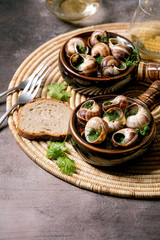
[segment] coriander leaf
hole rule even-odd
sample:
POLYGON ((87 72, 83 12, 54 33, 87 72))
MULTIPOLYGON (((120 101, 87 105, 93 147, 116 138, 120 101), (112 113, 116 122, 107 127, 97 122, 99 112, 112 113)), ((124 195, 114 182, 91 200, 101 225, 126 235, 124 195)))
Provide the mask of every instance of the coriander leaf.
POLYGON ((65 101, 67 102, 71 96, 71 93, 66 91, 65 91, 67 87, 64 83, 54 83, 50 85, 49 84, 47 88, 48 94, 49 96, 55 99, 62 100, 60 101, 65 101))
POLYGON ((50 159, 54 159, 52 158, 56 159, 61 156, 63 156, 66 151, 67 151, 67 147, 66 147, 64 142, 60 143, 62 142, 51 142, 49 146, 48 145, 48 149, 47 152, 46 157, 50 159))
POLYGON ((60 169, 63 174, 72 175, 76 170, 75 164, 74 160, 71 159, 66 156, 62 157, 60 157, 58 158, 56 163, 57 165, 60 169))
POLYGON ((150 127, 149 126, 145 126, 144 128, 140 130, 140 134, 143 136, 147 136, 150 132, 150 127))

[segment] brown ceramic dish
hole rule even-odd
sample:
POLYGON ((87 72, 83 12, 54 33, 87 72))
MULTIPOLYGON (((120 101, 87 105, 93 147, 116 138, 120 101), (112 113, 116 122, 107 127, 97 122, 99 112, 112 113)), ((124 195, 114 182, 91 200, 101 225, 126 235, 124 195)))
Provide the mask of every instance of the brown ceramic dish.
MULTIPOLYGON (((75 149, 76 149, 85 161, 98 166, 112 166, 126 162, 126 161, 134 159, 140 156, 146 152, 152 144, 155 138, 156 133, 156 129, 155 122, 149 109, 159 98, 160 92, 160 81, 157 80, 152 84, 148 90, 136 99, 128 98, 129 102, 132 103, 136 102, 138 104, 142 106, 147 110, 149 114, 151 119, 150 126, 150 131, 149 135, 144 138, 137 144, 132 147, 124 149, 117 149, 101 148, 95 145, 90 144, 83 138, 82 138, 80 133, 77 128, 77 118, 76 114, 79 109, 84 102, 77 106, 73 112, 71 116, 69 126, 73 141, 75 149)), ((100 105, 108 99, 112 99, 117 95, 104 95, 102 96, 98 96, 92 98, 100 105)))
MULTIPOLYGON (((133 77, 135 72, 136 68, 135 66, 128 67, 125 72, 122 73, 118 75, 109 77, 98 77, 88 76, 82 75, 75 71, 70 65, 68 57, 66 55, 65 49, 66 45, 69 40, 62 46, 60 50, 59 57, 59 68, 62 76, 67 83, 67 84, 71 86, 77 90, 84 88, 87 89, 91 88, 96 87, 99 89, 101 94, 104 94, 108 92, 114 92, 114 90, 118 89, 129 82, 133 77)), ((134 49, 135 48, 131 42, 129 40, 122 36, 115 33, 109 32, 108 33, 110 38, 117 38, 122 41, 132 49, 134 49)), ((84 32, 86 33, 79 34, 73 37, 80 37, 86 39, 88 39, 90 35, 91 36, 92 32, 84 32)), ((89 90, 91 96, 91 91, 90 91, 89 90)))
MULTIPOLYGON (((66 45, 70 39, 69 40, 65 42, 65 44, 61 47, 59 55, 59 68, 62 76, 68 85, 72 86, 75 90, 83 94, 90 96, 95 96, 110 93, 112 93, 119 89, 131 81, 133 81, 135 77, 137 77, 141 80, 145 79, 149 79, 153 81, 156 79, 160 79, 160 72, 159 63, 150 63, 140 62, 138 66, 133 65, 129 67, 122 73, 118 75, 109 77, 94 77, 82 75, 75 71, 70 65, 69 60, 66 55, 65 49, 66 45)), ((132 49, 136 48, 134 46, 129 40, 122 36, 112 32, 108 32, 109 36, 109 37, 114 38, 121 40, 127 45, 131 47, 131 49, 132 49)), ((87 32, 73 36, 76 37, 81 37, 85 39, 89 38, 93 32, 87 32)))

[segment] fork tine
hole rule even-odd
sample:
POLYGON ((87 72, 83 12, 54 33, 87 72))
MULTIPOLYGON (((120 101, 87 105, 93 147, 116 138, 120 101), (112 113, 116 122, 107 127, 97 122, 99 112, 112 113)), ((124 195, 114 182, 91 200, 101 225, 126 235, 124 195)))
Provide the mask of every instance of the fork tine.
POLYGON ((41 70, 46 63, 45 59, 35 70, 29 77, 30 78, 32 78, 33 79, 36 74, 41 70))
POLYGON ((41 69, 39 73, 38 73, 36 77, 35 75, 35 78, 33 80, 32 85, 29 91, 30 95, 36 86, 37 85, 37 81, 42 74, 46 69, 48 66, 47 64, 45 67, 41 69))
POLYGON ((49 72, 50 68, 48 69, 47 70, 39 79, 37 83, 37 84, 36 88, 32 94, 33 99, 36 95, 38 91, 42 81, 47 74, 49 72))

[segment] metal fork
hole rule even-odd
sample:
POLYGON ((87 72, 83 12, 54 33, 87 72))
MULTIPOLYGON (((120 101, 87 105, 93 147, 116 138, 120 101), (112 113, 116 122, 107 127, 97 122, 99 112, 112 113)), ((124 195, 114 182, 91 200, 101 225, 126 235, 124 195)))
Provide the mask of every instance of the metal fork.
POLYGON ((7 90, 1 93, 0 94, 0 98, 6 94, 12 91, 20 89, 24 89, 26 85, 27 85, 31 78, 33 80, 37 73, 42 69, 45 64, 44 60, 36 69, 27 79, 22 82, 17 86, 7 90))
POLYGON ((42 81, 48 72, 50 68, 49 67, 46 71, 45 70, 46 68, 48 66, 46 66, 33 78, 35 79, 30 78, 30 79, 26 86, 18 98, 16 103, 0 118, 0 126, 2 123, 11 111, 18 105, 24 104, 34 99, 40 87, 42 81), (44 70, 45 72, 45 73, 44 74, 44 70))

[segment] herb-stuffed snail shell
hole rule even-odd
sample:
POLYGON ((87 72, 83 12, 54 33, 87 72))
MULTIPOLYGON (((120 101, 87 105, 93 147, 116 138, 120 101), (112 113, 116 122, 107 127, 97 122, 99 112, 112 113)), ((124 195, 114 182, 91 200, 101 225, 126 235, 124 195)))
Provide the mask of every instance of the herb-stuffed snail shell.
POLYGON ((89 43, 91 46, 92 47, 99 42, 103 42, 108 43, 108 41, 109 41, 107 32, 104 30, 98 30, 94 31, 91 35, 89 39, 89 43))
POLYGON ((131 55, 131 51, 130 47, 125 44, 117 39, 118 38, 110 38, 109 41, 109 46, 111 50, 113 56, 119 59, 124 58, 122 59, 129 57, 127 56, 131 55))
POLYGON ((125 147, 123 148, 134 146, 138 139, 138 134, 134 129, 130 128, 123 128, 116 132, 112 135, 112 141, 114 146, 125 147))
POLYGON ((104 114, 103 116, 103 120, 107 122, 109 127, 109 132, 114 132, 118 130, 123 128, 126 122, 124 113, 123 112, 120 108, 114 107, 113 108, 109 108, 104 114))
POLYGON ((75 38, 71 38, 67 43, 65 47, 65 51, 67 56, 69 57, 74 54, 79 52, 80 53, 87 54, 89 52, 89 48, 88 48, 86 40, 80 37, 73 37, 75 38))
POLYGON ((103 43, 104 42, 100 42, 96 44, 96 46, 95 44, 91 50, 91 55, 94 57, 102 56, 104 57, 110 55, 110 49, 107 44, 103 43))
POLYGON ((110 108, 117 107, 121 108, 123 112, 125 110, 129 103, 128 99, 124 96, 123 95, 119 95, 112 100, 106 101, 102 104, 102 108, 104 112, 108 109, 110 108))
POLYGON ((95 72, 96 74, 96 72, 98 68, 98 64, 95 58, 89 55, 81 54, 75 53, 77 54, 73 54, 70 59, 70 63, 73 68, 78 71, 79 71, 80 74, 83 74, 87 76, 93 75, 95 72))
POLYGON ((102 118, 98 117, 94 117, 90 119, 87 123, 85 127, 85 137, 87 141, 88 142, 94 144, 99 144, 103 142, 105 140, 108 133, 108 125, 102 118))
POLYGON ((127 109, 125 111, 126 122, 126 126, 130 128, 137 129, 135 128, 141 129, 146 126, 149 125, 150 121, 151 121, 150 114, 145 108, 140 105, 136 103, 134 103, 127 107, 127 109))
POLYGON ((105 76, 113 76, 117 75, 126 70, 127 67, 126 64, 113 56, 108 56, 104 58, 101 63, 102 74, 105 76))
POLYGON ((99 105, 93 100, 89 100, 87 101, 83 104, 82 104, 80 108, 77 112, 77 116, 78 120, 81 124, 85 125, 87 121, 89 121, 92 117, 99 116, 100 118, 101 114, 101 109, 99 105))

